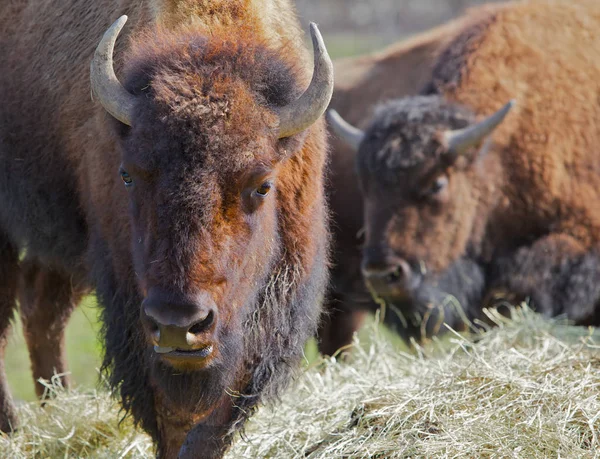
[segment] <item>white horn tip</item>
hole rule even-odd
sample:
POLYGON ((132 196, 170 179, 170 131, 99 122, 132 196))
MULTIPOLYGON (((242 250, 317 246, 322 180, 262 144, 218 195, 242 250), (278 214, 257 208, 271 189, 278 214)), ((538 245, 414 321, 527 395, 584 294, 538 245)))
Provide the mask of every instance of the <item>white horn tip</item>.
POLYGON ((310 23, 310 30, 314 54, 314 62, 313 75, 309 86, 297 101, 277 110, 280 121, 279 134, 281 138, 288 137, 306 129, 322 116, 330 102, 333 92, 334 83, 333 70, 333 64, 329 56, 322 37, 315 23, 310 23))
POLYGON ((312 22, 310 24, 310 33, 312 40, 313 44, 313 48, 315 52, 321 55, 328 55, 327 49, 326 49, 323 38, 318 27, 316 23, 312 22))
POLYGON ((320 34, 320 32, 318 28, 318 25, 314 22, 310 22, 309 26, 311 35, 320 34))
POLYGON ((498 122, 501 122, 503 119, 510 111, 516 104, 516 99, 512 99, 502 107, 497 113, 499 114, 500 118, 498 122))
POLYGON ((329 123, 330 122, 333 120, 337 120, 340 118, 341 118, 339 114, 335 109, 331 108, 326 111, 326 119, 329 123))
POLYGON ((118 19, 114 21, 107 31, 107 33, 112 31, 116 31, 116 34, 120 33, 120 32, 124 26, 128 19, 128 15, 123 15, 118 18, 118 19))

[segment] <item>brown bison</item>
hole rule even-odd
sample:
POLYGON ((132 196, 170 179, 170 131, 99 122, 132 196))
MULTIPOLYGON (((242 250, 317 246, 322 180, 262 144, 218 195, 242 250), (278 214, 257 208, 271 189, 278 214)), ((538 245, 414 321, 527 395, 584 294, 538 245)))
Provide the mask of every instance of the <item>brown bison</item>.
POLYGON ((455 328, 481 316, 481 306, 529 300, 538 311, 550 316, 564 314, 578 324, 600 324, 600 274, 600 62, 600 4, 596 2, 538 1, 504 4, 472 11, 467 21, 439 54, 419 95, 386 102, 379 107, 365 129, 353 127, 332 111, 330 119, 337 133, 358 149, 356 162, 364 208, 365 239, 361 269, 370 291, 388 306, 388 320, 397 324, 405 337, 421 337, 439 332, 445 323, 455 328))
MULTIPOLYGON (((319 331, 319 346, 322 353, 332 354, 350 343, 354 332, 359 327, 368 311, 374 311, 380 306, 372 301, 363 281, 360 268, 361 252, 359 245, 363 224, 362 198, 355 170, 356 148, 343 137, 333 135, 331 141, 330 182, 327 189, 333 220, 332 230, 334 234, 333 257, 330 294, 327 300, 327 313, 319 331)), ((390 99, 416 94, 427 82, 439 53, 473 15, 468 14, 461 18, 392 45, 384 50, 363 56, 334 60, 335 78, 335 89, 330 107, 340 113, 345 120, 364 129, 371 119, 378 104, 390 99)), ((385 314, 389 320, 395 315, 385 314)))
MULTIPOLYGON (((332 66, 317 28, 311 25, 314 50, 314 72, 292 7, 287 0, 242 1, 232 0, 121 2, 71 0, 63 2, 14 0, 0 5, 0 341, 4 345, 21 275, 20 301, 35 377, 50 378, 54 369, 64 370, 62 342, 65 322, 82 294, 94 287, 101 305, 105 351, 103 367, 125 410, 155 439, 159 457, 219 457, 260 401, 278 395, 302 354, 305 341, 316 332, 327 275, 328 232, 323 192, 325 133, 321 118, 333 90, 332 66)), ((0 390, 0 427, 6 432, 15 426, 14 412, 2 370, 0 390)))

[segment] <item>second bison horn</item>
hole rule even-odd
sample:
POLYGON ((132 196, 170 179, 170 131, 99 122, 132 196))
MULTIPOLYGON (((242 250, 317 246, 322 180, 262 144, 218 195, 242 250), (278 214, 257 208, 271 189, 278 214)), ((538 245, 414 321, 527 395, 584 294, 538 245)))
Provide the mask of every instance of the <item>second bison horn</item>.
POLYGON ((448 150, 453 156, 458 156, 466 152, 468 148, 475 145, 482 140, 494 130, 504 119, 508 113, 515 104, 515 100, 511 100, 504 106, 496 112, 483 120, 475 124, 462 129, 446 131, 444 134, 444 139, 448 150))
POLYGON ((342 118, 336 110, 330 109, 327 113, 327 119, 333 131, 353 149, 358 152, 359 147, 365 136, 365 133, 361 130, 353 126, 342 118))

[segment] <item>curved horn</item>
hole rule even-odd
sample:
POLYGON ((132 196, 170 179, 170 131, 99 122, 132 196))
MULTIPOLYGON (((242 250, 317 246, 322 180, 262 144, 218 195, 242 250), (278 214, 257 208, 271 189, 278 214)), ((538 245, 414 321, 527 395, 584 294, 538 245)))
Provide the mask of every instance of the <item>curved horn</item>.
POLYGON ((445 131, 444 137, 448 150, 454 154, 459 155, 463 153, 470 147, 476 144, 481 140, 492 132, 504 119, 513 106, 517 102, 513 99, 496 112, 483 120, 475 124, 462 129, 445 131))
POLYGON ((276 110, 279 120, 279 138, 289 137, 310 127, 325 111, 330 101, 333 91, 333 65, 328 54, 321 35, 316 25, 311 22, 310 29, 314 52, 314 69, 312 79, 308 88, 296 101, 276 110))
POLYGON ((342 118, 340 114, 334 109, 327 110, 327 120, 335 133, 350 146, 356 152, 365 136, 365 132, 353 126, 342 118))
POLYGON ((92 91, 93 96, 97 97, 107 112, 120 121, 125 124, 131 126, 132 115, 135 97, 124 88, 116 77, 113 67, 113 53, 116 40, 128 17, 123 15, 113 23, 105 33, 96 49, 95 54, 90 67, 90 75, 92 91))

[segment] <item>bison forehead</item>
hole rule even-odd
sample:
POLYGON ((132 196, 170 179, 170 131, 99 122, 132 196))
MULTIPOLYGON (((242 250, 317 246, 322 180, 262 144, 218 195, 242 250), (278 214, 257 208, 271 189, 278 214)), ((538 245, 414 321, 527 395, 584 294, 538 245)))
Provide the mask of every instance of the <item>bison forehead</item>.
POLYGON ((474 114, 466 108, 450 103, 438 96, 414 96, 391 101, 381 105, 376 110, 374 118, 367 130, 365 139, 359 153, 359 167, 365 167, 368 172, 383 180, 397 181, 398 175, 421 167, 427 162, 435 162, 442 152, 442 145, 439 134, 442 130, 463 128, 475 119, 474 114))
POLYGON ((270 149, 269 155, 276 153, 273 147, 277 142, 277 123, 275 109, 284 106, 297 99, 302 91, 297 75, 301 73, 296 70, 277 53, 260 43, 253 42, 251 37, 233 37, 211 36, 210 40, 196 36, 184 37, 166 32, 157 37, 145 36, 134 43, 126 60, 125 87, 139 98, 140 104, 135 113, 134 129, 142 129, 159 143, 170 142, 163 150, 177 144, 185 156, 196 155, 214 159, 220 167, 230 168, 244 158, 249 158, 247 153, 270 149))
POLYGON ((276 135, 271 135, 269 113, 264 114, 267 120, 262 124, 258 114, 252 119, 242 120, 230 112, 228 99, 216 100, 207 97, 205 101, 188 101, 184 104, 177 104, 168 112, 153 113, 148 111, 131 129, 131 134, 126 138, 124 156, 129 164, 133 163, 152 173, 166 174, 170 171, 180 175, 195 175, 202 170, 224 176, 238 175, 240 172, 258 168, 270 169, 279 156, 276 135))
POLYGON ((437 95, 430 95, 428 96, 419 96, 407 97, 386 102, 377 107, 371 129, 388 129, 398 126, 409 124, 413 126, 435 126, 440 125, 452 128, 458 128, 463 127, 474 120, 474 114, 468 109, 459 105, 449 102, 442 97, 437 95))
MULTIPOLYGON (((228 119, 239 122, 243 121, 255 128, 264 124, 274 130, 277 126, 277 120, 274 114, 264 107, 265 102, 248 83, 235 74, 229 74, 214 70, 208 75, 184 72, 180 74, 168 71, 156 74, 148 84, 156 108, 166 120, 172 120, 176 123, 195 123, 207 128, 228 119)), ((236 131, 240 133, 244 132, 243 126, 235 125, 236 131)))
POLYGON ((150 83, 153 94, 152 109, 158 121, 170 134, 179 138, 185 148, 211 150, 222 155, 226 150, 239 149, 251 150, 253 145, 266 138, 276 141, 278 120, 275 114, 266 107, 260 105, 256 96, 246 83, 233 76, 219 74, 210 76, 160 74, 150 83))
POLYGON ((207 168, 229 177, 260 166, 268 167, 279 159, 277 136, 278 119, 272 110, 259 104, 255 96, 245 83, 236 78, 225 75, 214 75, 210 78, 203 75, 175 74, 166 72, 158 73, 148 84, 147 97, 141 98, 131 132, 128 150, 138 163, 146 165, 149 170, 168 170, 174 168, 192 173, 207 168))

